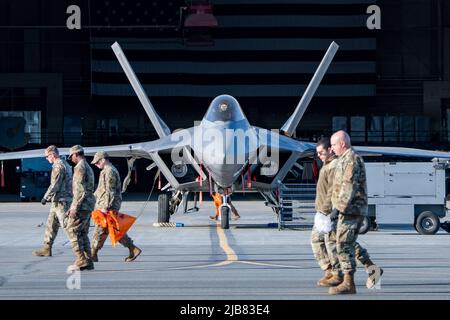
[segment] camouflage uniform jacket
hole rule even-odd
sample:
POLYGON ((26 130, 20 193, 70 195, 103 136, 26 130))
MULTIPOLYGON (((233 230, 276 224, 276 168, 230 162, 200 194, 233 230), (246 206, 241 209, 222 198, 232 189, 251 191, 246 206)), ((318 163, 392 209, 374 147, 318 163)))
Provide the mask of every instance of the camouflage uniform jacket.
POLYGON ((72 187, 73 193, 73 200, 70 209, 77 211, 93 211, 95 203, 95 199, 93 194, 94 190, 94 174, 92 169, 84 158, 75 166, 74 170, 72 187))
POLYGON ((72 199, 72 169, 70 165, 64 160, 59 158, 52 164, 51 179, 50 185, 48 188, 43 198, 48 201, 55 202, 70 202, 72 199))
POLYGON ((103 169, 100 174, 98 187, 95 192, 96 199, 96 203, 95 207, 99 209, 109 210, 113 210, 118 211, 120 208, 122 200, 121 193, 121 183, 120 176, 117 170, 113 165, 108 163, 103 169))
POLYGON ((319 177, 316 189, 315 210, 324 214, 328 214, 331 212, 332 208, 331 198, 333 189, 333 181, 335 169, 337 161, 337 157, 334 155, 326 160, 323 166, 320 171, 319 177))
POLYGON ((332 197, 331 199, 333 207, 340 211, 342 214, 349 215, 367 215, 368 207, 367 190, 365 166, 362 158, 354 152, 353 148, 350 148, 339 157, 336 163, 333 187, 332 197))

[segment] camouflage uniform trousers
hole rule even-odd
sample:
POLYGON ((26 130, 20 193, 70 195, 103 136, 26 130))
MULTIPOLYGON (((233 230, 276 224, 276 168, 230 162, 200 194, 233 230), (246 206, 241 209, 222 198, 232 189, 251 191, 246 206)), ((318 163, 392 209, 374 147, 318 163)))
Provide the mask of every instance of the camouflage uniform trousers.
POLYGON ((312 249, 314 256, 320 267, 324 271, 330 268, 335 275, 339 270, 339 261, 337 256, 336 245, 336 232, 332 231, 328 233, 322 233, 318 232, 314 227, 311 234, 311 243, 312 249))
POLYGON ((81 252, 90 252, 90 243, 88 235, 89 231, 91 211, 78 211, 76 217, 74 218, 69 217, 68 221, 67 232, 70 241, 72 246, 74 253, 81 252))
MULTIPOLYGON (((326 234, 320 233, 314 228, 311 234, 311 244, 314 256, 320 267, 324 271, 331 268, 333 274, 338 274, 340 269, 339 259, 337 253, 336 234, 336 230, 332 230, 332 231, 326 234)), ((355 244, 355 254, 356 258, 360 263, 364 265, 370 258, 370 257, 366 249, 361 246, 357 241, 355 244)))
POLYGON ((366 250, 358 244, 357 239, 359 230, 364 218, 363 216, 358 216, 344 215, 340 214, 339 217, 336 229, 336 244, 337 254, 341 270, 345 274, 353 274, 356 270, 356 256, 363 265, 370 258, 366 250), (356 253, 358 249, 359 253, 356 253))
MULTIPOLYGON (((92 249, 97 251, 101 249, 103 246, 109 234, 108 229, 109 228, 103 228, 97 225, 96 224, 94 231, 92 242, 92 249)), ((123 246, 129 248, 133 246, 133 241, 126 233, 119 241, 123 246)))
POLYGON ((67 218, 66 213, 69 207, 69 203, 65 202, 52 202, 49 214, 47 219, 44 236, 44 244, 51 247, 53 244, 58 232, 61 226, 64 230, 67 225, 67 218))

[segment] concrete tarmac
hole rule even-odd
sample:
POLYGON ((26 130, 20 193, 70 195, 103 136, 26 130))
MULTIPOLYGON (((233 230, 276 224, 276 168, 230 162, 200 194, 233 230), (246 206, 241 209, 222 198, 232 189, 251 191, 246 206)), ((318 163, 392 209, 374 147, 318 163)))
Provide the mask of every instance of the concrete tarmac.
POLYGON ((125 201, 121 211, 137 216, 144 210, 128 234, 143 251, 136 261, 129 263, 123 262, 129 251, 120 244, 113 248, 109 240, 99 254, 99 262, 95 264, 95 270, 82 272, 78 274, 66 274, 66 267, 75 260, 70 245, 63 231, 58 234, 53 250, 53 256, 44 258, 32 256, 31 252, 42 245, 45 224, 49 208, 38 203, 0 203, 0 299, 192 299, 197 300, 218 299, 231 300, 246 299, 255 300, 276 299, 288 300, 311 299, 450 299, 450 234, 441 230, 438 234, 430 236, 419 235, 412 227, 383 228, 360 236, 358 242, 368 250, 374 261, 385 270, 379 288, 370 290, 365 287, 367 275, 360 265, 356 275, 357 294, 343 297, 329 296, 326 288, 317 287, 316 282, 323 274, 314 259, 310 245, 310 228, 285 229, 281 231, 266 226, 277 221, 275 214, 260 201, 234 201, 242 219, 231 222, 230 230, 222 230, 216 222, 209 219, 214 213, 213 202, 204 202, 200 211, 188 214, 176 213, 170 221, 184 223, 186 227, 174 228, 160 228, 152 226, 157 218, 157 203, 153 201, 148 203, 125 201))

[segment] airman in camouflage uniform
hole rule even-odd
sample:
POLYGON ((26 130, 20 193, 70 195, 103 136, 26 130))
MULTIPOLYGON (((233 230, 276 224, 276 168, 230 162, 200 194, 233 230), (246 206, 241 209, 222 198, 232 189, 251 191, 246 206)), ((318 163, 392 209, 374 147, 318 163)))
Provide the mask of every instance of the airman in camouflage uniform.
MULTIPOLYGON (((121 191, 121 185, 120 176, 116 168, 109 162, 109 155, 105 152, 97 152, 94 157, 93 161, 91 163, 96 165, 101 171, 98 186, 95 192, 96 201, 95 208, 100 209, 103 213, 107 213, 110 210, 119 212, 122 200, 121 191)), ((105 241, 108 236, 108 229, 96 225, 95 227, 92 244, 92 255, 93 261, 98 262, 98 252, 103 246, 105 241)), ((132 240, 126 233, 119 241, 121 244, 129 249, 129 256, 124 259, 128 262, 135 260, 142 250, 134 245, 132 240)))
MULTIPOLYGON (((355 249, 356 250, 358 232, 365 216, 367 216, 368 206, 366 177, 364 161, 351 147, 350 138, 346 132, 342 131, 337 131, 331 138, 331 146, 333 151, 339 158, 336 163, 335 172, 333 183, 331 200, 333 208, 332 213, 338 213, 338 220, 336 230, 336 241, 337 251, 340 267, 344 275, 343 282, 337 286, 330 288, 329 294, 352 294, 356 293, 356 288, 354 282, 354 273, 356 270, 355 249)), ((365 264, 366 269, 374 264, 368 259, 365 264)), ((376 280, 369 277, 367 284, 371 281, 376 280)))
MULTIPOLYGON (((313 228, 311 235, 311 244, 314 255, 321 269, 325 271, 325 275, 316 283, 320 286, 328 286, 340 284, 339 265, 336 249, 336 245, 335 232, 322 233, 313 228)), ((315 210, 328 216, 332 210, 331 199, 332 184, 336 162, 335 159, 337 158, 331 151, 329 139, 323 138, 317 143, 316 148, 317 155, 323 163, 319 176, 316 189, 315 210)))
POLYGON ((56 146, 52 145, 45 149, 45 158, 52 164, 51 179, 50 185, 42 199, 41 202, 44 206, 47 202, 51 202, 51 206, 45 229, 44 240, 44 244, 41 249, 33 251, 32 255, 39 256, 52 256, 52 247, 60 226, 66 229, 67 221, 66 212, 72 198, 72 192, 71 188, 72 178, 72 168, 66 161, 60 158, 58 150, 56 146))
MULTIPOLYGON (((311 243, 314 255, 321 269, 325 271, 325 276, 316 283, 320 286, 334 286, 338 285, 342 282, 342 278, 336 246, 336 221, 337 217, 333 217, 334 227, 330 232, 325 234, 318 232, 314 227, 311 236, 311 243)), ((321 170, 317 184, 316 193, 315 210, 330 216, 332 209, 331 195, 332 197, 334 174, 337 162, 337 158, 331 150, 330 138, 323 138, 317 142, 316 148, 317 154, 324 164, 321 170)), ((362 264, 366 266, 373 265, 366 250, 356 242, 355 245, 355 251, 356 259, 362 264)))
POLYGON ((90 216, 95 204, 95 199, 93 194, 94 190, 94 174, 92 169, 86 161, 83 148, 79 145, 74 145, 69 152, 69 159, 77 165, 74 167, 73 182, 72 186, 73 194, 73 199, 68 214, 69 217, 67 231, 76 259, 73 265, 69 266, 70 270, 90 270, 94 269, 94 265, 92 261, 89 237, 88 237, 90 222, 90 216))

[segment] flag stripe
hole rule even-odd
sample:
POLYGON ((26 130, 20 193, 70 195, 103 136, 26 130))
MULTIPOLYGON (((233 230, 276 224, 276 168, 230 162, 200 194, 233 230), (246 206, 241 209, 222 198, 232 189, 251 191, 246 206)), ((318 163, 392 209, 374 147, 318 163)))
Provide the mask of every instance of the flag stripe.
POLYGON ((250 3, 253 1, 227 0, 222 1, 216 0, 213 3, 214 14, 219 16, 230 15, 238 16, 241 15, 288 15, 292 14, 301 15, 325 15, 329 16, 350 15, 362 15, 366 14, 368 6, 374 3, 374 0, 360 1, 348 1, 350 2, 332 0, 326 1, 303 1, 299 0, 287 1, 273 1, 275 0, 260 1, 260 3, 250 3))
MULTIPOLYGON (((251 61, 247 62, 235 61, 218 63, 213 62, 171 61, 152 61, 152 64, 147 61, 130 61, 130 63, 136 73, 141 74, 145 73, 158 74, 166 73, 167 74, 179 73, 186 74, 235 74, 239 73, 254 74, 267 74, 269 78, 271 74, 279 73, 298 74, 305 73, 311 76, 315 71, 318 65, 319 61, 289 61, 257 62, 251 61)), ((347 62, 333 62, 329 68, 327 74, 344 74, 375 73, 376 63, 372 61, 351 61, 347 62)), ((92 67, 93 72, 122 73, 122 68, 117 62, 110 60, 94 60, 92 67)))
MULTIPOLYGON (((356 27, 336 27, 332 28, 328 27, 253 27, 242 28, 238 27, 219 28, 211 30, 213 39, 236 39, 257 38, 261 39, 274 38, 284 39, 289 38, 315 38, 319 39, 324 38, 328 39, 331 38, 375 38, 375 32, 368 36, 367 29, 364 23, 364 26, 356 27)), ((160 39, 171 37, 178 40, 183 35, 179 31, 174 28, 164 29, 159 30, 158 28, 146 30, 144 27, 134 28, 126 28, 116 29, 112 28, 104 28, 94 29, 97 37, 110 37, 113 33, 117 37, 126 37, 131 35, 134 37, 160 39)))
MULTIPOLYGON (((277 85, 286 84, 298 84, 296 85, 308 84, 312 77, 311 73, 305 74, 296 73, 292 74, 245 74, 241 73, 231 74, 199 74, 179 73, 175 74, 159 73, 146 74, 137 74, 138 79, 142 82, 148 84, 163 84, 190 85, 219 85, 223 83, 243 84, 250 85, 271 84, 276 83, 277 85)), ((325 76, 321 83, 324 84, 342 84, 343 82, 347 84, 372 84, 375 80, 375 75, 371 73, 368 74, 362 73, 357 75, 353 74, 342 75, 340 74, 329 74, 325 76)), ((98 83, 113 83, 118 84, 126 82, 126 75, 118 73, 103 73, 93 73, 93 80, 98 83)))
MULTIPOLYGON (((192 62, 211 61, 221 62, 240 61, 247 61, 251 62, 260 61, 282 61, 286 60, 291 61, 295 60, 302 61, 320 61, 324 55, 324 51, 317 50, 313 51, 306 50, 300 51, 279 51, 275 52, 271 51, 245 51, 227 52, 215 51, 214 53, 203 51, 181 51, 177 50, 173 51, 164 50, 158 51, 136 51, 132 50, 125 53, 129 61, 188 61, 192 62)), ((360 50, 358 51, 343 51, 336 54, 334 61, 370 61, 376 58, 374 50, 360 50)), ((111 49, 109 50, 94 50, 92 59, 99 60, 113 59, 115 56, 111 49)))
POLYGON ((253 38, 237 39, 215 39, 214 46, 196 47, 186 47, 180 39, 168 38, 163 38, 156 40, 145 38, 146 39, 138 38, 99 37, 92 39, 93 43, 91 48, 96 49, 111 50, 111 45, 116 41, 121 44, 122 50, 152 50, 156 51, 165 50, 196 51, 243 51, 247 50, 260 51, 266 51, 270 45, 270 51, 301 50, 326 50, 331 42, 334 41, 339 44, 339 51, 366 50, 376 50, 376 38, 355 38, 351 39, 341 38, 311 39, 305 38, 303 39, 299 38, 285 39, 273 38, 257 39, 253 38))
POLYGON ((368 16, 364 15, 336 16, 327 16, 317 15, 313 16, 303 15, 261 15, 257 16, 245 15, 240 16, 220 16, 217 18, 219 26, 222 28, 237 27, 248 28, 261 27, 265 28, 272 27, 306 27, 315 28, 319 27, 324 28, 329 28, 330 25, 338 25, 342 28, 359 28, 365 25, 368 16))
POLYGON ((317 7, 317 5, 326 5, 327 8, 333 8, 337 6, 343 6, 348 7, 352 5, 355 6, 367 6, 374 3, 374 0, 274 0, 212 0, 211 2, 215 8, 220 5, 225 5, 229 6, 232 5, 249 6, 257 8, 263 5, 268 5, 274 7, 274 3, 276 4, 275 7, 281 7, 285 6, 289 7, 302 6, 308 6, 317 7))
MULTIPOLYGON (((220 85, 180 85, 176 84, 164 85, 142 85, 149 96, 154 97, 176 96, 181 97, 213 97, 222 94, 229 94, 235 96, 249 97, 282 96, 300 97, 306 88, 306 85, 237 85, 230 83, 224 83, 220 85)), ((375 96, 375 85, 361 84, 363 85, 324 85, 319 87, 316 93, 317 97, 326 96, 375 96)), ((127 84, 110 84, 94 83, 94 90, 98 95, 116 96, 136 96, 131 86, 127 84)))

